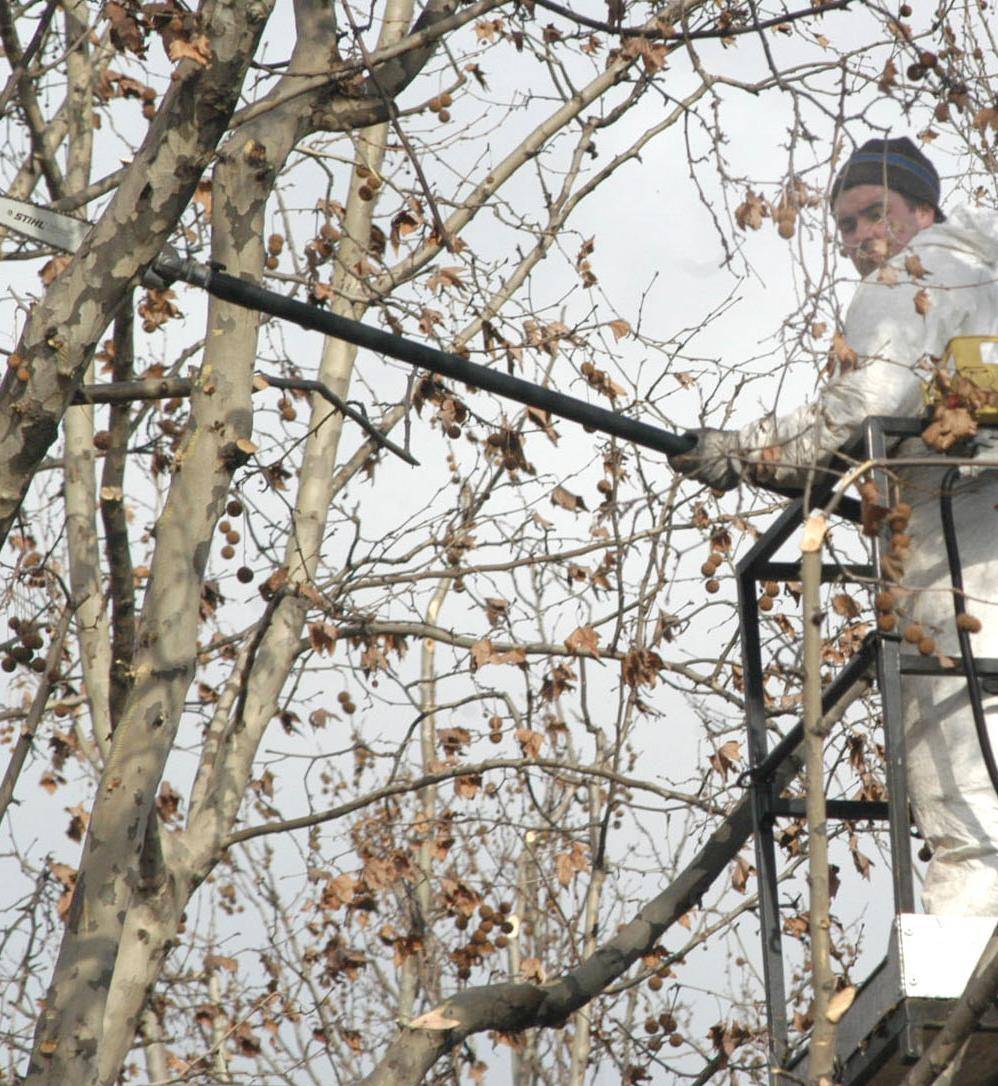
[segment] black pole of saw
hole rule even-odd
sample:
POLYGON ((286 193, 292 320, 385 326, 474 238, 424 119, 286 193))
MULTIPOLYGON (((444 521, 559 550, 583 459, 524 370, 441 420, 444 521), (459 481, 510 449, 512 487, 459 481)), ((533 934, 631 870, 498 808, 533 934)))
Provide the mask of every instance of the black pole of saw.
POLYGON ((153 269, 164 278, 179 279, 204 289, 221 300, 289 320, 303 328, 320 332, 431 372, 472 386, 647 448, 670 455, 686 453, 696 444, 696 438, 671 433, 556 391, 469 361, 455 354, 439 350, 369 326, 288 297, 204 265, 177 257, 162 257, 153 269))

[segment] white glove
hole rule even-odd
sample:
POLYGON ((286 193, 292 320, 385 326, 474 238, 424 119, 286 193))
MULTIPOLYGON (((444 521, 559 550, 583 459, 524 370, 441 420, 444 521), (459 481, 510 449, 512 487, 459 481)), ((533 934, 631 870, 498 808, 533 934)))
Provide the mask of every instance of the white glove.
POLYGON ((717 490, 729 490, 735 488, 742 480, 742 468, 738 454, 738 432, 708 428, 699 428, 687 431, 686 435, 696 439, 696 444, 690 451, 669 458, 670 465, 676 472, 701 482, 717 490))

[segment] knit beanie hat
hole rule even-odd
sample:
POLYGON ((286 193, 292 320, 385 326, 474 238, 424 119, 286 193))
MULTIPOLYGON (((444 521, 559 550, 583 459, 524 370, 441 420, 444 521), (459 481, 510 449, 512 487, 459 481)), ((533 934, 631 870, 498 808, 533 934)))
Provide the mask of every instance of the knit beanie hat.
POLYGON ((840 171, 832 186, 831 199, 833 205, 841 191, 863 184, 883 185, 887 188, 920 203, 930 204, 935 210, 935 222, 944 222, 945 217, 939 208, 940 190, 940 177, 930 161, 907 136, 895 139, 870 139, 852 154, 840 171))

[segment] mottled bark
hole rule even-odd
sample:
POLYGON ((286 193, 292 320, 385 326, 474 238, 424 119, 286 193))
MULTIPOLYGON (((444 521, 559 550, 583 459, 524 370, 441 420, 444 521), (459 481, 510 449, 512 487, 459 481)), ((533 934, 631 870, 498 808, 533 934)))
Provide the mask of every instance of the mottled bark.
MULTIPOLYGON (((252 369, 255 363, 258 317, 254 313, 211 300, 204 360, 192 393, 192 422, 177 459, 179 466, 155 534, 157 540, 132 672, 133 688, 115 738, 109 774, 113 773, 114 791, 100 791, 87 844, 95 840, 93 823, 104 824, 113 810, 125 832, 137 835, 145 822, 193 673, 200 589, 215 524, 228 495, 229 469, 224 450, 251 432, 252 369)), ((175 841, 170 863, 150 888, 137 871, 98 846, 84 854, 74 911, 95 871, 106 892, 112 886, 119 909, 113 921, 108 911, 86 924, 92 936, 95 924, 121 940, 116 959, 107 942, 102 974, 91 978, 108 993, 99 1028, 89 1016, 87 1026, 100 1037, 99 1081, 111 1081, 124 1057, 161 960, 191 893, 221 855, 225 833, 235 818, 248 779, 255 743, 232 774, 218 774, 233 786, 221 808, 212 794, 209 818, 192 819, 181 849, 175 841)), ((258 278, 263 270, 264 211, 276 175, 309 123, 298 100, 242 128, 221 150, 214 176, 212 259, 224 264, 230 273, 258 278)), ((335 36, 335 25, 325 5, 298 3, 298 45, 286 80, 295 81, 297 70, 313 70, 322 63, 335 36)), ((404 32, 408 20, 392 25, 394 33, 404 32)), ((149 836, 154 842, 159 831, 151 822, 149 836)), ((102 1004, 100 995, 89 998, 90 1005, 102 1004)), ((73 913, 74 932, 83 926, 73 913)), ((329 406, 317 396, 324 416, 329 406)))
MULTIPOLYGON (((150 618, 139 639, 133 689, 115 736, 94 803, 63 941, 37 1029, 26 1082, 92 1083, 96 1078, 108 995, 114 976, 120 938, 132 894, 142 881, 141 859, 157 827, 147 824, 194 670, 198 600, 216 511, 227 493, 234 460, 220 455, 221 447, 249 434, 250 415, 224 374, 210 374, 215 388, 200 388, 191 401, 195 425, 180 455, 182 469, 157 528, 157 543, 145 606, 150 618)), ((30 375, 25 383, 9 369, 0 397, 0 537, 9 527, 33 471, 49 444, 89 361, 94 346, 138 272, 154 259, 184 207, 228 120, 270 8, 266 0, 245 4, 219 0, 203 10, 203 25, 212 47, 212 61, 205 66, 183 62, 129 174, 75 259, 34 310, 17 351, 30 375)), ((208 332, 226 332, 221 323, 208 332)))
POLYGON ((204 7, 201 21, 212 48, 212 61, 205 66, 186 60, 178 64, 172 84, 134 160, 107 209, 72 261, 33 310, 15 352, 21 365, 8 369, 0 388, 0 539, 5 539, 36 468, 55 439, 59 425, 99 339, 130 286, 162 250, 230 119, 249 63, 272 6, 272 0, 238 3, 233 0, 214 0, 204 7))
MULTIPOLYGON (((226 732, 209 766, 203 759, 197 789, 200 799, 197 814, 206 831, 219 846, 237 814, 259 742, 272 717, 275 704, 296 656, 295 647, 303 626, 307 604, 292 592, 283 598, 273 613, 248 677, 239 730, 226 732)), ((291 585, 307 584, 315 571, 334 483, 334 467, 344 421, 321 396, 314 396, 287 559, 291 585)), ((359 291, 352 269, 366 250, 374 202, 355 197, 363 179, 354 175, 332 285, 334 311, 358 318, 363 311, 348 300, 359 291)), ((341 341, 325 340, 318 377, 336 396, 346 399, 356 348, 341 341)), ((378 170, 384 150, 384 125, 367 130, 358 141, 367 167, 378 170)), ((390 7, 383 24, 382 42, 404 34, 412 5, 390 7)), ((271 148, 290 149, 291 130, 282 139, 274 130, 276 110, 245 128, 271 131, 271 148)), ((262 234, 262 196, 259 205, 245 211, 245 215, 259 215, 262 234)), ((221 192, 229 193, 238 179, 230 177, 221 192)), ((262 272, 262 247, 253 256, 262 272)), ((396 94, 402 87, 392 85, 391 91, 396 94)))
MULTIPOLYGON (((79 405, 66 413, 64 432, 64 481, 67 546, 71 589, 76 606, 75 623, 93 737, 102 755, 106 757, 110 732, 109 679, 111 664, 108 623, 104 600, 98 540, 93 407, 79 405)), ((88 184, 93 150, 93 74, 85 32, 87 27, 87 6, 77 0, 65 3, 66 40, 77 44, 67 57, 68 148, 65 184, 69 192, 79 190, 88 184)), ((92 361, 85 372, 92 375, 92 361)))

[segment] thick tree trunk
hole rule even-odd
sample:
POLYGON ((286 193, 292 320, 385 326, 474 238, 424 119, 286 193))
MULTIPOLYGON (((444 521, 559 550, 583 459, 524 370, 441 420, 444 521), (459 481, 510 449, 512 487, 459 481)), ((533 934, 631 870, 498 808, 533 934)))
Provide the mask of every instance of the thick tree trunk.
MULTIPOLYGON (((147 824, 193 672, 201 582, 217 508, 225 498, 234 461, 221 455, 222 448, 249 434, 250 413, 228 407, 240 403, 239 388, 212 374, 216 395, 195 395, 192 410, 200 425, 182 449, 183 472, 157 527, 157 544, 144 611, 147 616, 135 661, 135 682, 97 793, 62 944, 36 1034, 26 1082, 92 1083, 96 1080, 106 1004, 113 977, 120 936, 133 890, 139 885, 147 824)), ((10 368, 0 394, 0 415, 8 421, 0 436, 0 539, 6 534, 34 469, 55 436, 57 425, 86 369, 93 348, 137 273, 155 258, 187 202, 231 114, 271 5, 264 0, 243 4, 219 0, 204 11, 204 28, 212 47, 212 61, 204 67, 184 61, 142 148, 110 207, 71 264, 33 312, 17 351, 31 377, 23 383, 10 368)))
POLYGON ((34 308, 15 352, 21 365, 7 369, 0 392, 0 543, 5 539, 36 468, 56 437, 60 422, 84 374, 94 348, 128 289, 161 251, 188 202, 229 121, 273 0, 211 0, 202 11, 202 24, 212 50, 212 60, 204 66, 188 59, 180 63, 161 107, 111 203, 70 264, 34 308))

